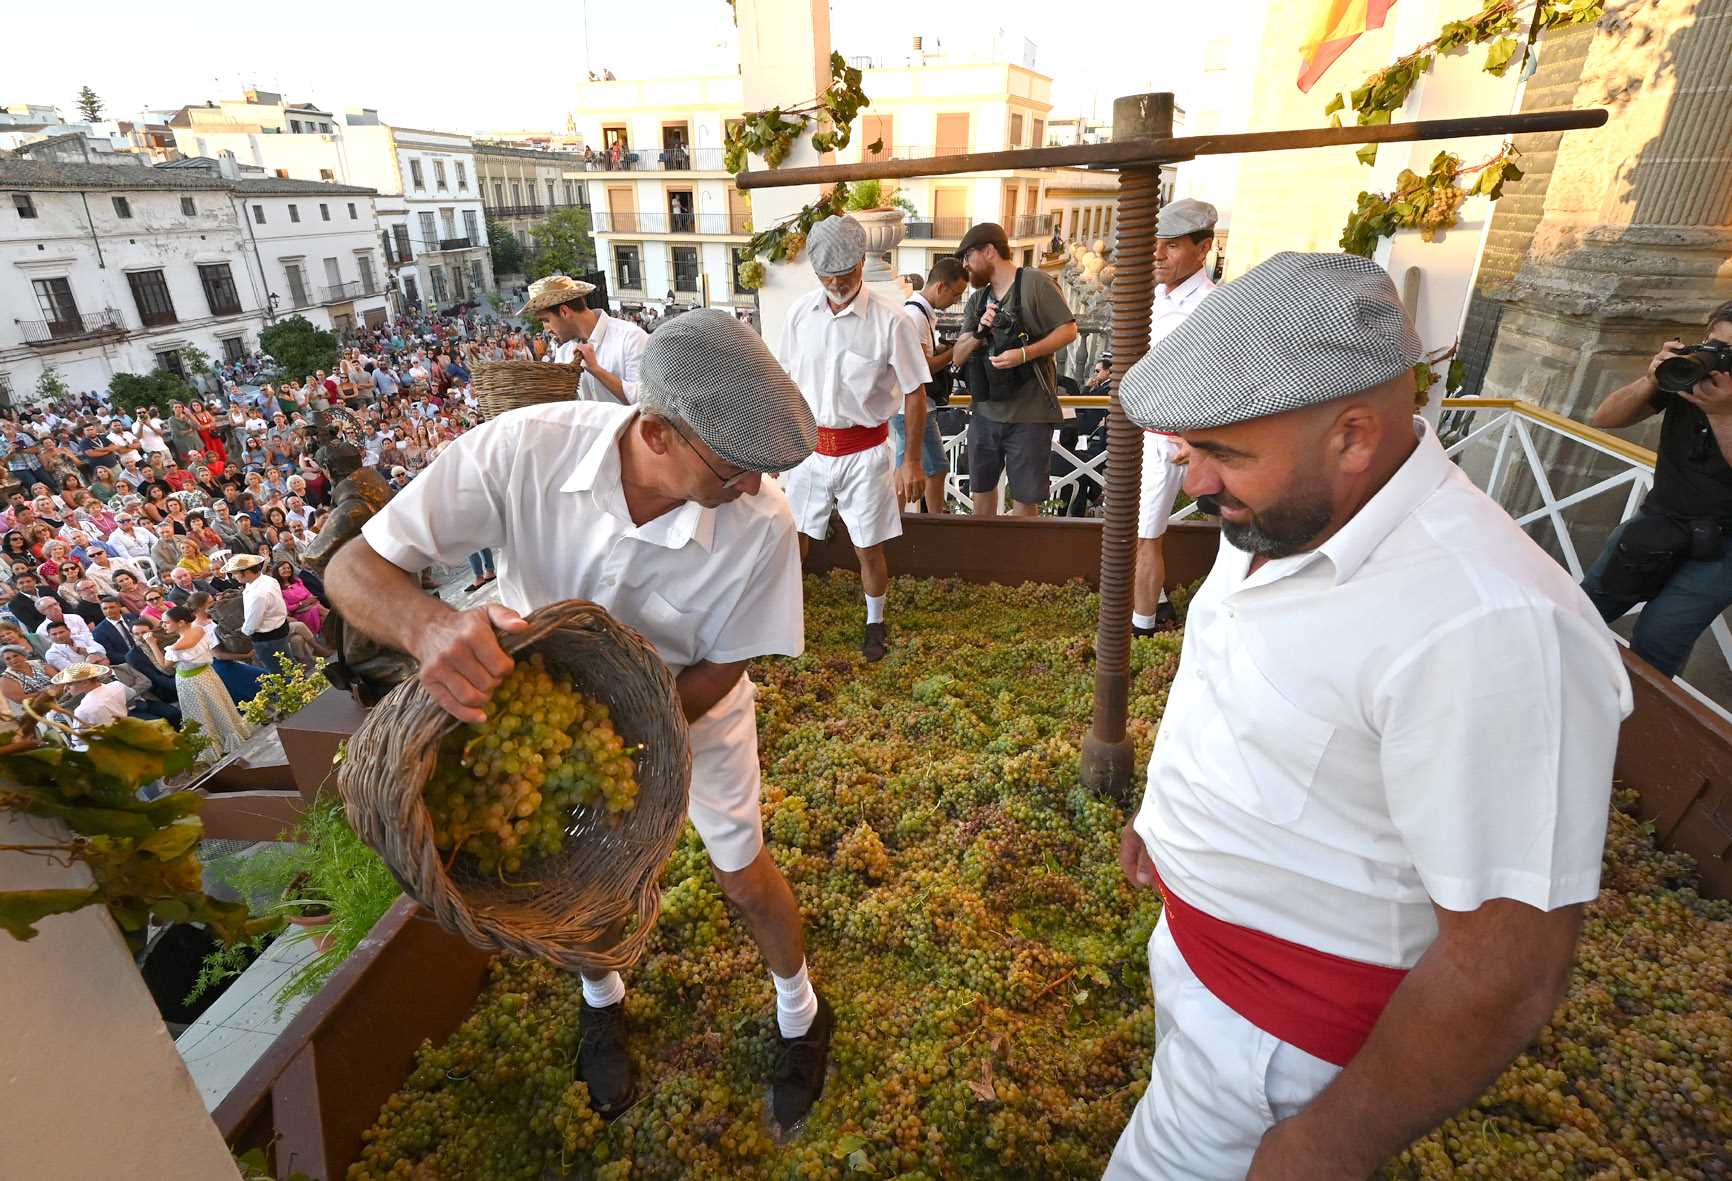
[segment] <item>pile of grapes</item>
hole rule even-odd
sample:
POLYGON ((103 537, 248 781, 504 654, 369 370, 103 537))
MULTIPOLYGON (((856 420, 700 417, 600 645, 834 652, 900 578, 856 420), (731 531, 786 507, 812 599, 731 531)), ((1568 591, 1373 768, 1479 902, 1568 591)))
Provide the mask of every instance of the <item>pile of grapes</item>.
POLYGON ((572 809, 584 805, 617 817, 635 807, 637 791, 632 755, 612 724, 608 706, 576 690, 568 677, 549 670, 539 652, 516 664, 486 705, 487 722, 454 727, 442 742, 436 767, 423 791, 438 849, 472 858, 475 869, 484 874, 519 872, 528 859, 557 853, 564 845, 572 809))
MULTIPOLYGON (((382 1110, 350 1181, 540 1181, 551 1176, 623 1181, 699 1178, 733 1181, 1097 1178, 1147 1079, 1154 1038, 1145 945, 1159 910, 1153 893, 1128 889, 1116 864, 1121 810, 1073 787, 1090 705, 1094 597, 1080 587, 991 588, 899 580, 892 657, 870 666, 858 659, 858 580, 807 580, 808 653, 756 667, 767 838, 805 913, 813 974, 838 1019, 828 1087, 800 1136, 780 1142, 764 1108, 774 1050, 771 985, 747 933, 721 900, 695 836, 687 831, 667 872, 663 917, 639 966, 627 975, 627 1007, 646 1094, 612 1125, 595 1120, 572 1070, 580 998, 575 980, 540 964, 499 961, 469 1020, 441 1047, 425 1046, 407 1085, 382 1110)), ((1436 1178, 1732 1180, 1732 907, 1696 897, 1690 865, 1664 853, 1625 811, 1613 811, 1603 897, 1590 907, 1576 980, 1549 1028, 1477 1104, 1385 1166, 1386 1181, 1436 1178)), ((1177 660, 1176 636, 1135 642, 1131 730, 1145 759, 1177 660)))

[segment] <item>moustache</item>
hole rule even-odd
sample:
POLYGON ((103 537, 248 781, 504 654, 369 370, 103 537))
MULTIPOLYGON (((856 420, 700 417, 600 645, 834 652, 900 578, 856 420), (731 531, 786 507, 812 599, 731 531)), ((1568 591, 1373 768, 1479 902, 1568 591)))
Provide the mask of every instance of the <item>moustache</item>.
POLYGON ((1232 497, 1223 495, 1206 495, 1197 497, 1195 502, 1200 512, 1210 516, 1220 516, 1222 507, 1241 509, 1245 507, 1243 503, 1232 497))

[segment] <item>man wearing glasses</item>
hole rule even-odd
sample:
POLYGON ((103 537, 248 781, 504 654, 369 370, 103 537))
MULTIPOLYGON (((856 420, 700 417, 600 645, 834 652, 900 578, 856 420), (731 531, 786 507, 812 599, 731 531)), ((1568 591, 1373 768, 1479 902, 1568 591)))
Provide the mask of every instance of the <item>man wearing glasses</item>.
MULTIPOLYGON (((577 400, 520 408, 460 437, 338 551, 326 571, 327 592, 348 626, 418 659, 422 684, 459 721, 480 722, 490 693, 512 666, 494 634, 524 627, 519 613, 574 597, 594 601, 649 640, 672 671, 690 728, 692 768, 689 810, 723 892, 741 912, 773 976, 782 1055, 772 1079, 772 1109, 784 1129, 798 1124, 821 1092, 833 1020, 808 979, 801 919, 793 894, 763 844, 753 685, 745 670, 752 658, 803 651, 802 587, 794 520, 784 496, 763 474, 790 470, 812 453, 818 430, 801 394, 755 332, 722 309, 699 309, 670 321, 652 336, 641 361, 636 406, 577 400), (496 574, 502 603, 460 611, 421 591, 415 572, 490 548, 501 555, 496 574)), ((630 1105, 637 1081, 624 1039, 624 983, 613 973, 584 979, 579 1071, 597 1110, 610 1117, 630 1105)))

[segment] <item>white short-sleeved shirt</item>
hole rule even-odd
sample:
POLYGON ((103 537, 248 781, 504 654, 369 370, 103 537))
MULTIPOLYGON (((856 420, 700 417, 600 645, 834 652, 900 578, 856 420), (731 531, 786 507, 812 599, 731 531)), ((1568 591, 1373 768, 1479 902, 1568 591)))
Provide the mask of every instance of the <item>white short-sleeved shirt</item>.
POLYGON ((91 688, 80 700, 74 712, 77 722, 88 726, 101 727, 128 715, 128 705, 126 691, 122 685, 112 681, 105 681, 91 688))
POLYGON ((886 422, 903 408, 903 398, 931 379, 915 325, 888 299, 863 287, 848 306, 832 314, 826 292, 821 288, 792 304, 775 354, 812 408, 817 425, 828 428, 873 427, 886 422))
MULTIPOLYGON (((639 368, 649 335, 640 327, 627 321, 615 319, 598 310, 596 326, 587 341, 595 347, 597 364, 620 379, 627 403, 636 403, 639 368)), ((617 404, 619 400, 600 380, 586 370, 580 378, 579 396, 583 399, 617 404)), ((544 360, 569 364, 577 362, 577 340, 559 343, 544 360)))
POLYGON ((1151 311, 1150 342, 1151 348, 1179 325, 1216 286, 1205 268, 1200 268, 1190 276, 1171 288, 1164 284, 1157 285, 1151 311))
POLYGON ((170 662, 194 666, 209 664, 212 660, 216 642, 212 632, 201 629, 201 635, 196 643, 186 648, 165 647, 164 654, 170 662))
POLYGON ((250 636, 263 632, 269 632, 287 623, 287 610, 281 586, 274 577, 267 573, 262 573, 243 588, 244 615, 241 629, 243 633, 250 636))
POLYGON ((1614 638, 1575 583, 1448 459, 1431 430, 1416 419, 1419 446, 1389 482, 1343 528, 1312 552, 1268 562, 1249 575, 1250 555, 1226 543, 1189 609, 1181 661, 1158 733, 1136 826, 1163 878, 1181 898, 1219 918, 1333 954, 1386 966, 1411 967, 1436 937, 1434 905, 1464 913, 1498 897, 1550 910, 1596 897, 1619 724, 1633 706, 1630 687, 1614 638))
POLYGON ((632 523, 620 482, 618 439, 637 413, 628 406, 578 401, 523 407, 463 435, 364 526, 363 536, 384 559, 411 572, 436 563, 456 565, 478 549, 496 549, 502 602, 522 612, 570 598, 589 599, 646 637, 675 674, 698 662, 728 663, 770 654, 800 655, 804 642, 802 591, 798 546, 792 516, 781 491, 766 479, 760 492, 711 509, 690 501, 640 526, 632 523))

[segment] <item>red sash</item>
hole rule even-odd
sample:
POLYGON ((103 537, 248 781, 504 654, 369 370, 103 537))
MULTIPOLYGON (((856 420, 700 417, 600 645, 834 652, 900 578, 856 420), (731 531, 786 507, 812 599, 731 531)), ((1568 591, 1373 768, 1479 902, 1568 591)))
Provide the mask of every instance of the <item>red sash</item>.
POLYGON ((1345 1067, 1360 1049, 1407 971, 1340 957, 1221 920, 1185 903, 1155 874, 1164 899, 1170 933, 1190 969, 1213 995, 1260 1029, 1334 1065, 1345 1067))
POLYGON ((843 456, 867 450, 886 441, 889 433, 889 425, 886 421, 875 426, 854 426, 843 428, 818 427, 817 453, 831 457, 843 456))

